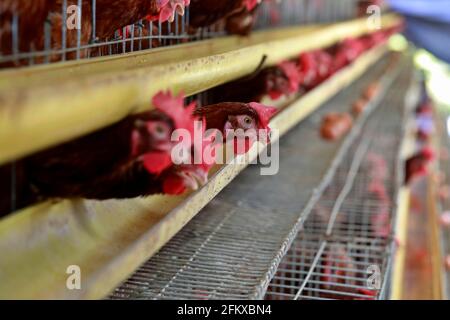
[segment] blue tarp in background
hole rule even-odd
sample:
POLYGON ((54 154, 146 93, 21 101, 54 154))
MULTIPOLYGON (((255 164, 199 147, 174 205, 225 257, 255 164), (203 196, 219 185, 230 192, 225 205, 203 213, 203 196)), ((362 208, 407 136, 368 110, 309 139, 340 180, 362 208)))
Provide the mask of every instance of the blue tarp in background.
POLYGON ((426 49, 440 59, 450 63, 450 0, 387 0, 391 8, 401 14, 406 18, 406 26, 405 35, 419 47, 426 49))

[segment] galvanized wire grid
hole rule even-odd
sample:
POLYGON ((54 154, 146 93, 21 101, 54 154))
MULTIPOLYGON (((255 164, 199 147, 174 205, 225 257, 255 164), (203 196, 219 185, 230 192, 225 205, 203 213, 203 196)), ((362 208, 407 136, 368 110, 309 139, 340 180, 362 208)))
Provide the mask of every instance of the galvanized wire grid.
POLYGON ((364 130, 363 134, 353 146, 328 187, 315 206, 310 217, 282 261, 269 287, 265 298, 274 300, 297 299, 315 300, 346 299, 368 300, 388 298, 390 271, 393 251, 396 245, 393 239, 393 230, 396 208, 397 193, 403 178, 399 147, 403 136, 407 119, 403 108, 406 86, 410 83, 411 73, 406 71, 396 83, 384 101, 381 108, 364 130), (389 197, 385 198, 371 188, 376 180, 378 186, 382 185, 389 197), (374 174, 373 168, 377 168, 378 174, 374 174))
POLYGON ((383 103, 382 107, 366 127, 363 134, 353 146, 339 168, 333 180, 316 205, 311 216, 306 222, 303 229, 282 261, 268 289, 265 299, 372 299, 385 297, 381 292, 382 277, 387 275, 388 260, 391 256, 390 245, 392 239, 391 222, 395 208, 394 204, 398 187, 397 173, 398 147, 401 141, 403 115, 401 106, 404 91, 398 84, 383 103), (369 159, 379 157, 386 166, 386 176, 378 182, 384 187, 389 198, 384 201, 368 188, 377 178, 370 175, 374 165, 369 159), (371 272, 378 271, 379 286, 367 283, 371 272))
MULTIPOLYGON (((125 26, 107 39, 98 39, 96 35, 96 0, 89 0, 92 9, 90 13, 91 19, 92 31, 88 42, 82 41, 81 30, 77 30, 76 45, 70 47, 67 37, 68 30, 65 23, 61 23, 61 30, 55 30, 48 17, 42 27, 43 43, 41 48, 34 48, 24 51, 22 46, 24 41, 30 40, 21 39, 19 27, 22 20, 30 17, 20 16, 19 12, 0 12, 0 19, 4 15, 9 18, 8 25, 8 30, 0 30, 0 68, 48 63, 73 59, 77 60, 94 56, 105 56, 161 47, 223 36, 225 32, 223 23, 218 23, 209 27, 194 30, 189 29, 189 19, 190 13, 188 7, 184 16, 176 15, 173 23, 166 22, 162 23, 143 20, 137 21, 135 25, 125 26), (56 40, 53 33, 61 31, 61 39, 57 48, 52 42, 56 40), (1 47, 2 37, 10 37, 8 47, 1 47)), ((255 29, 266 29, 275 27, 313 23, 325 23, 354 18, 357 12, 356 7, 358 0, 343 0, 339 1, 331 0, 282 0, 283 1, 265 1, 258 10, 255 29)), ((67 21, 68 0, 62 0, 62 21, 67 21)), ((79 20, 83 21, 83 0, 77 0, 80 14, 79 20)))
MULTIPOLYGON (((282 139, 280 146, 280 170, 276 176, 259 176, 259 167, 251 166, 245 170, 163 248, 112 294, 111 299, 258 299, 263 298, 270 281, 276 271, 281 259, 288 249, 298 230, 297 226, 312 208, 311 201, 320 191, 317 186, 321 185, 335 163, 337 154, 347 154, 341 147, 350 141, 346 139, 338 143, 329 143, 322 140, 317 131, 322 115, 330 111, 346 110, 364 88, 378 76, 385 68, 387 62, 384 58, 358 81, 337 96, 282 139)), ((402 93, 403 88, 397 84, 395 89, 402 93)), ((355 125, 361 130, 363 123, 355 125)), ((385 242, 377 240, 382 247, 385 242)), ((347 236, 354 235, 350 231, 347 236)))

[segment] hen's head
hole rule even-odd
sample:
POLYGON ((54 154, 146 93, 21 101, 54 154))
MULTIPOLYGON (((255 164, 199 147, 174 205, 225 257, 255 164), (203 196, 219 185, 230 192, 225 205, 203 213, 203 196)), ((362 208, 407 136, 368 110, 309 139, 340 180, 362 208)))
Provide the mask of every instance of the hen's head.
POLYGON ((149 112, 137 116, 134 125, 135 127, 132 133, 132 156, 140 158, 148 172, 155 175, 160 175, 163 171, 172 166, 171 152, 176 143, 171 140, 173 131, 177 129, 182 129, 186 130, 193 135, 195 118, 192 114, 195 107, 195 103, 191 104, 186 107, 184 106, 183 95, 174 96, 169 92, 160 92, 154 96, 152 101, 155 109, 149 112))
POLYGON ((359 55, 365 51, 365 48, 364 43, 361 39, 355 38, 346 38, 341 44, 341 50, 345 53, 348 60, 350 62, 354 61, 359 55))
POLYGON ((154 110, 145 114, 136 116, 133 124, 134 128, 132 132, 131 141, 131 156, 136 157, 151 151, 158 152, 168 152, 172 148, 171 135, 174 128, 173 121, 166 114, 154 110))
POLYGON ((331 74, 332 70, 332 65, 333 59, 331 55, 327 52, 323 50, 317 50, 316 55, 318 63, 318 75, 320 76, 321 80, 325 79, 331 74))
POLYGON ((316 80, 318 73, 318 65, 317 58, 314 51, 307 52, 301 53, 298 59, 298 64, 297 66, 300 80, 304 86, 308 88, 313 85, 316 80))
POLYGON ((429 174, 428 165, 435 157, 435 152, 429 147, 425 147, 419 151, 416 155, 412 157, 409 161, 413 161, 414 165, 412 170, 411 171, 411 176, 421 176, 429 174))
POLYGON ((289 90, 288 88, 289 93, 294 93, 298 91, 300 82, 300 74, 296 64, 294 62, 288 61, 284 61, 279 64, 279 68, 283 71, 288 80, 289 86, 289 90))
POLYGON ((194 111, 194 115, 205 119, 207 129, 217 129, 224 133, 228 130, 236 130, 241 129, 245 131, 252 129, 256 130, 261 129, 269 129, 268 125, 271 117, 276 113, 277 109, 273 107, 266 106, 255 102, 248 103, 232 102, 223 102, 218 104, 203 106, 198 108, 194 111))
POLYGON ((277 111, 278 110, 274 107, 268 106, 256 102, 252 102, 248 103, 249 108, 250 108, 256 112, 257 116, 257 125, 258 129, 261 129, 270 130, 269 125, 270 120, 277 111))
POLYGON ((423 104, 419 105, 416 109, 416 113, 419 114, 431 114, 433 112, 433 108, 431 102, 429 101, 425 101, 423 104))
POLYGON ((270 118, 276 113, 277 109, 254 102, 249 103, 229 102, 219 103, 219 104, 204 106, 196 109, 194 114, 205 119, 207 129, 216 129, 222 132, 224 137, 228 137, 230 133, 236 134, 236 139, 239 140, 239 133, 243 133, 246 140, 245 149, 243 152, 247 152, 255 140, 260 140, 264 137, 261 136, 262 132, 268 142, 270 130, 269 125, 270 118), (247 141, 249 136, 252 141, 247 141))
POLYGON ((288 95, 293 92, 293 88, 295 88, 296 77, 290 65, 286 63, 285 64, 265 69, 264 71, 265 87, 265 92, 269 95, 271 99, 275 100, 279 98, 284 95, 288 95))

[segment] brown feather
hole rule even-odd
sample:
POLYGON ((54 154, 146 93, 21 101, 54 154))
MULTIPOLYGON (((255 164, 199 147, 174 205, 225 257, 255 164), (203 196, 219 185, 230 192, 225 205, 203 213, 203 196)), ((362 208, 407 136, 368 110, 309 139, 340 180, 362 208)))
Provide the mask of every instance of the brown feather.
MULTIPOLYGON (((168 117, 157 111, 153 111, 129 117, 113 125, 88 135, 58 146, 40 152, 25 159, 24 160, 28 180, 40 197, 71 197, 75 196, 94 197, 98 193, 118 185, 137 172, 143 171, 137 165, 131 155, 131 137, 136 121, 161 120, 167 122, 173 130, 173 124, 168 117)), ((145 152, 150 150, 140 150, 145 152)))
MULTIPOLYGON (((12 17, 15 12, 19 17, 19 52, 43 51, 45 47, 44 23, 48 17, 51 26, 50 35, 50 45, 53 50, 62 49, 62 26, 63 22, 62 7, 62 0, 1 0, 0 5, 0 34, 2 54, 13 54, 12 31, 12 17)), ((96 0, 96 32, 95 37, 101 40, 113 37, 116 30, 134 23, 150 14, 155 16, 158 12, 155 0, 96 0)), ((89 44, 93 36, 92 13, 92 0, 82 0, 81 34, 80 41, 81 46, 89 44)), ((78 29, 66 29, 66 48, 76 48, 78 43, 78 29)), ((82 58, 88 55, 95 56, 100 55, 101 48, 95 48, 90 50, 84 49, 77 54, 82 58)), ((3 63, 0 67, 16 66, 28 63, 28 61, 20 60, 13 63, 3 63)), ((75 59, 77 51, 68 51, 65 59, 75 59)), ((54 54, 50 57, 50 61, 58 61, 62 59, 62 54, 54 54)), ((78 0, 67 0, 67 7, 78 4, 78 0)), ((43 57, 36 57, 34 63, 40 63, 45 62, 43 57)))
POLYGON ((209 26, 219 21, 220 20, 240 11, 244 6, 243 0, 226 0, 228 1, 220 0, 191 0, 190 7, 190 25, 195 28, 197 28, 209 26))
POLYGON ((96 5, 97 35, 100 39, 112 36, 115 31, 123 27, 134 23, 141 19, 143 19, 148 15, 158 15, 158 10, 156 4, 156 0, 97 0, 96 5))
POLYGON ((226 19, 226 23, 225 27, 226 31, 230 34, 234 34, 242 36, 248 36, 251 32, 253 28, 256 18, 257 7, 251 11, 248 11, 244 6, 241 11, 231 15, 226 19))
POLYGON ((278 67, 274 66, 275 67, 270 67, 260 70, 253 76, 239 79, 214 88, 210 92, 209 96, 211 103, 217 103, 221 101, 240 101, 248 103, 249 102, 260 102, 263 96, 268 94, 272 90, 278 90, 282 92, 287 91, 289 83, 289 80, 282 70, 278 67))

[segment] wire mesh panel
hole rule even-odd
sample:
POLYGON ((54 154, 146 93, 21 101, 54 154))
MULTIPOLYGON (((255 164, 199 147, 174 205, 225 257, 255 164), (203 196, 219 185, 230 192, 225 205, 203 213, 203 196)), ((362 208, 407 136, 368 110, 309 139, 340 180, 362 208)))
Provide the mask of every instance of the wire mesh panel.
MULTIPOLYGON (((253 166, 249 167, 226 188, 158 253, 146 263, 129 279, 112 294, 113 299, 174 299, 179 298, 202 299, 229 299, 262 298, 271 279, 276 271, 278 265, 311 207, 312 199, 316 197, 330 170, 337 158, 346 153, 349 139, 331 144, 321 139, 318 134, 318 126, 323 115, 331 110, 336 111, 344 111, 364 88, 385 69, 387 62, 386 58, 363 76, 360 80, 344 91, 283 138, 280 144, 280 170, 276 176, 259 176, 259 167, 253 166)), ((355 126, 354 137, 362 128, 363 122, 355 126)))
MULTIPOLYGON (((121 25, 115 14, 104 13, 109 10, 123 12, 123 15, 140 9, 132 6, 134 2, 117 1, 107 2, 103 0, 60 0, 55 2, 46 0, 22 1, 5 0, 0 6, 0 68, 38 64, 118 54, 173 45, 181 43, 219 37, 226 34, 223 20, 204 28, 193 28, 190 24, 190 10, 188 6, 183 15, 176 13, 172 22, 159 22, 144 17, 130 25, 121 25), (124 7, 129 4, 130 8, 124 7), (123 6, 118 5, 125 2, 123 6)), ((330 0, 283 0, 281 1, 264 1, 254 15, 256 29, 262 29, 310 23, 333 22, 339 20, 355 18, 358 0, 344 0, 340 1, 330 0)))
POLYGON ((393 235, 392 226, 395 207, 396 193, 399 187, 398 159, 404 120, 403 111, 405 87, 408 83, 408 73, 405 73, 383 102, 381 109, 375 115, 341 164, 333 180, 314 208, 311 215, 281 263, 279 268, 268 289, 265 299, 373 299, 386 297, 385 280, 389 272, 393 235))

